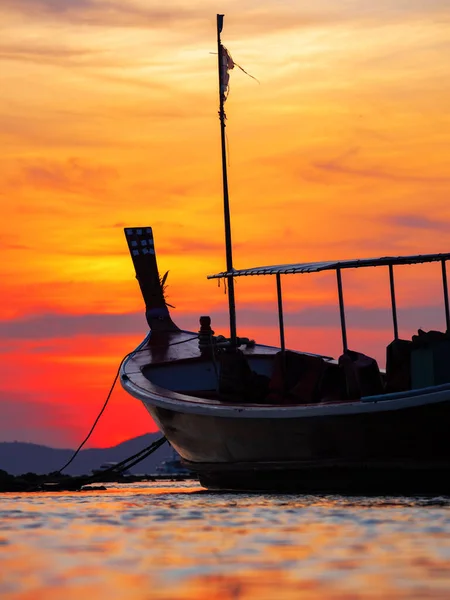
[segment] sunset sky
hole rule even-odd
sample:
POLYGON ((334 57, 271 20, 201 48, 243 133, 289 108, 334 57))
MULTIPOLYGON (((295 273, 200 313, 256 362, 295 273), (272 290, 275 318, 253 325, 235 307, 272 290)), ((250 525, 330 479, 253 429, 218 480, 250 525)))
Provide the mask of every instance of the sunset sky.
MULTIPOLYGON (((211 313, 216 333, 227 333, 226 296, 206 275, 224 270, 216 45, 216 12, 225 12, 223 41, 236 61, 260 83, 235 68, 226 105, 230 188, 235 268, 287 262, 450 251, 450 9, 448 0, 317 0, 313 3, 290 0, 230 0, 226 3, 198 0, 161 3, 151 0, 2 0, 0 54, 1 304, 0 441, 26 441, 73 448, 86 435, 105 398, 120 361, 146 334, 143 305, 123 234, 123 226, 153 226, 160 271, 170 270, 168 292, 174 319, 181 327, 198 330, 198 316, 211 313)), ((291 346, 338 356, 341 348, 334 274, 284 277, 287 341, 291 346)), ((387 269, 344 272, 349 347, 374 355, 383 366, 385 345, 392 339, 387 269)), ((445 329, 439 264, 396 268, 400 334, 409 338, 418 327, 445 329)), ((272 278, 244 278, 237 280, 238 333, 268 343, 278 343, 275 284, 272 278)), ((156 428, 139 403, 118 388, 89 445, 107 446, 156 428)))

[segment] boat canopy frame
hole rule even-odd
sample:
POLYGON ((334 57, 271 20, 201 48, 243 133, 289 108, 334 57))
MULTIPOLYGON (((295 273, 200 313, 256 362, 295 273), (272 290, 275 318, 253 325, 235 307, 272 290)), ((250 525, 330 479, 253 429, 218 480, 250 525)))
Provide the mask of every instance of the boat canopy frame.
POLYGON ((398 340, 398 332, 397 309, 395 291, 394 266, 403 265, 421 264, 435 262, 441 262, 443 292, 446 326, 446 330, 450 332, 450 315, 448 287, 446 265, 446 261, 450 259, 450 253, 434 254, 413 255, 405 256, 390 256, 375 258, 333 261, 270 265, 222 272, 217 274, 207 276, 208 279, 231 279, 235 277, 249 276, 274 275, 276 279, 280 341, 281 351, 285 351, 285 341, 281 275, 300 274, 328 271, 336 271, 341 328, 342 342, 344 352, 348 351, 345 310, 341 270, 368 267, 388 266, 394 339, 398 340))

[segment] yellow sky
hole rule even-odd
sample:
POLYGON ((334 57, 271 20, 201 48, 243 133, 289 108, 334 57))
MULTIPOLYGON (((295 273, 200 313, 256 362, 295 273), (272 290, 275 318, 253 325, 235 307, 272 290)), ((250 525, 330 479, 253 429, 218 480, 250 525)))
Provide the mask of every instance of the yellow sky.
MULTIPOLYGON (((3 29, 0 45, 0 181, 2 258, 0 319, 7 321, 44 314, 113 314, 139 311, 142 306, 122 233, 123 226, 153 225, 161 270, 171 269, 169 293, 181 325, 196 323, 198 311, 225 310, 226 298, 205 276, 224 268, 215 25, 215 12, 226 12, 223 41, 236 61, 259 80, 259 84, 236 68, 232 73, 230 95, 226 104, 230 184, 235 266, 408 253, 448 251, 450 212, 450 44, 448 37, 450 10, 445 0, 318 1, 314 3, 245 0, 220 3, 203 0, 162 4, 150 0, 4 0, 0 7, 3 29)), ((441 301, 437 266, 398 269, 400 305, 437 304, 441 301)), ((347 277, 347 305, 388 306, 386 274, 360 273, 347 277)), ((331 305, 336 299, 333 278, 286 283, 286 301, 290 307, 331 305)), ((238 305, 266 305, 274 299, 273 283, 253 280, 237 284, 238 305)))

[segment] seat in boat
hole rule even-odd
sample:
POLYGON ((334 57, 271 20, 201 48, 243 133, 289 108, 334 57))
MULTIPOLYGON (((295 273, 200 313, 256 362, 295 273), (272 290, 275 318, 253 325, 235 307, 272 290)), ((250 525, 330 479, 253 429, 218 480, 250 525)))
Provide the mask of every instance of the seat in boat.
POLYGON ((384 386, 380 371, 376 360, 364 354, 355 351, 347 350, 339 358, 338 363, 343 371, 345 377, 346 393, 348 399, 358 399, 364 396, 380 395, 384 393, 384 386))
POLYGON ((412 336, 412 340, 404 340, 398 339, 393 341, 387 346, 386 361, 386 392, 397 392, 443 384, 450 382, 450 336, 448 332, 430 331, 426 332, 420 329, 417 334, 412 336))
POLYGON ((308 404, 320 401, 320 384, 326 369, 326 363, 321 357, 293 352, 294 351, 279 352, 275 355, 272 374, 269 385, 269 394, 267 399, 270 403, 279 404, 308 404))
POLYGON ((386 392, 389 393, 405 391, 411 389, 411 363, 412 341, 400 339, 395 339, 386 347, 386 392))
POLYGON ((263 375, 252 371, 247 359, 240 349, 232 352, 226 352, 220 355, 219 396, 220 400, 228 402, 239 402, 258 403, 263 402, 267 395, 268 391, 269 378, 263 375))
POLYGON ((411 387, 414 389, 450 383, 450 334, 437 331, 430 331, 426 332, 419 329, 417 335, 412 336, 411 365, 411 387))

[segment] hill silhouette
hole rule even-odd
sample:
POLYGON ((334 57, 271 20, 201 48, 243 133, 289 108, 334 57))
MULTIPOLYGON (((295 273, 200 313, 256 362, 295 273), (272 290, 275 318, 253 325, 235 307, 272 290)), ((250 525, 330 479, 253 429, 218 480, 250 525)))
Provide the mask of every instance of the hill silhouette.
MULTIPOLYGON (((14 475, 19 475, 30 472, 38 474, 46 474, 60 469, 70 458, 75 450, 69 449, 58 449, 32 443, 18 442, 0 442, 0 469, 14 475)), ((136 437, 109 448, 94 448, 81 450, 75 459, 63 472, 68 475, 79 475, 90 474, 93 468, 98 468, 103 462, 118 462, 142 450, 161 437, 162 433, 158 432, 136 437)), ((161 462, 171 457, 172 453, 171 447, 166 443, 154 453, 140 463, 131 468, 130 472, 134 474, 152 474, 161 462)))

